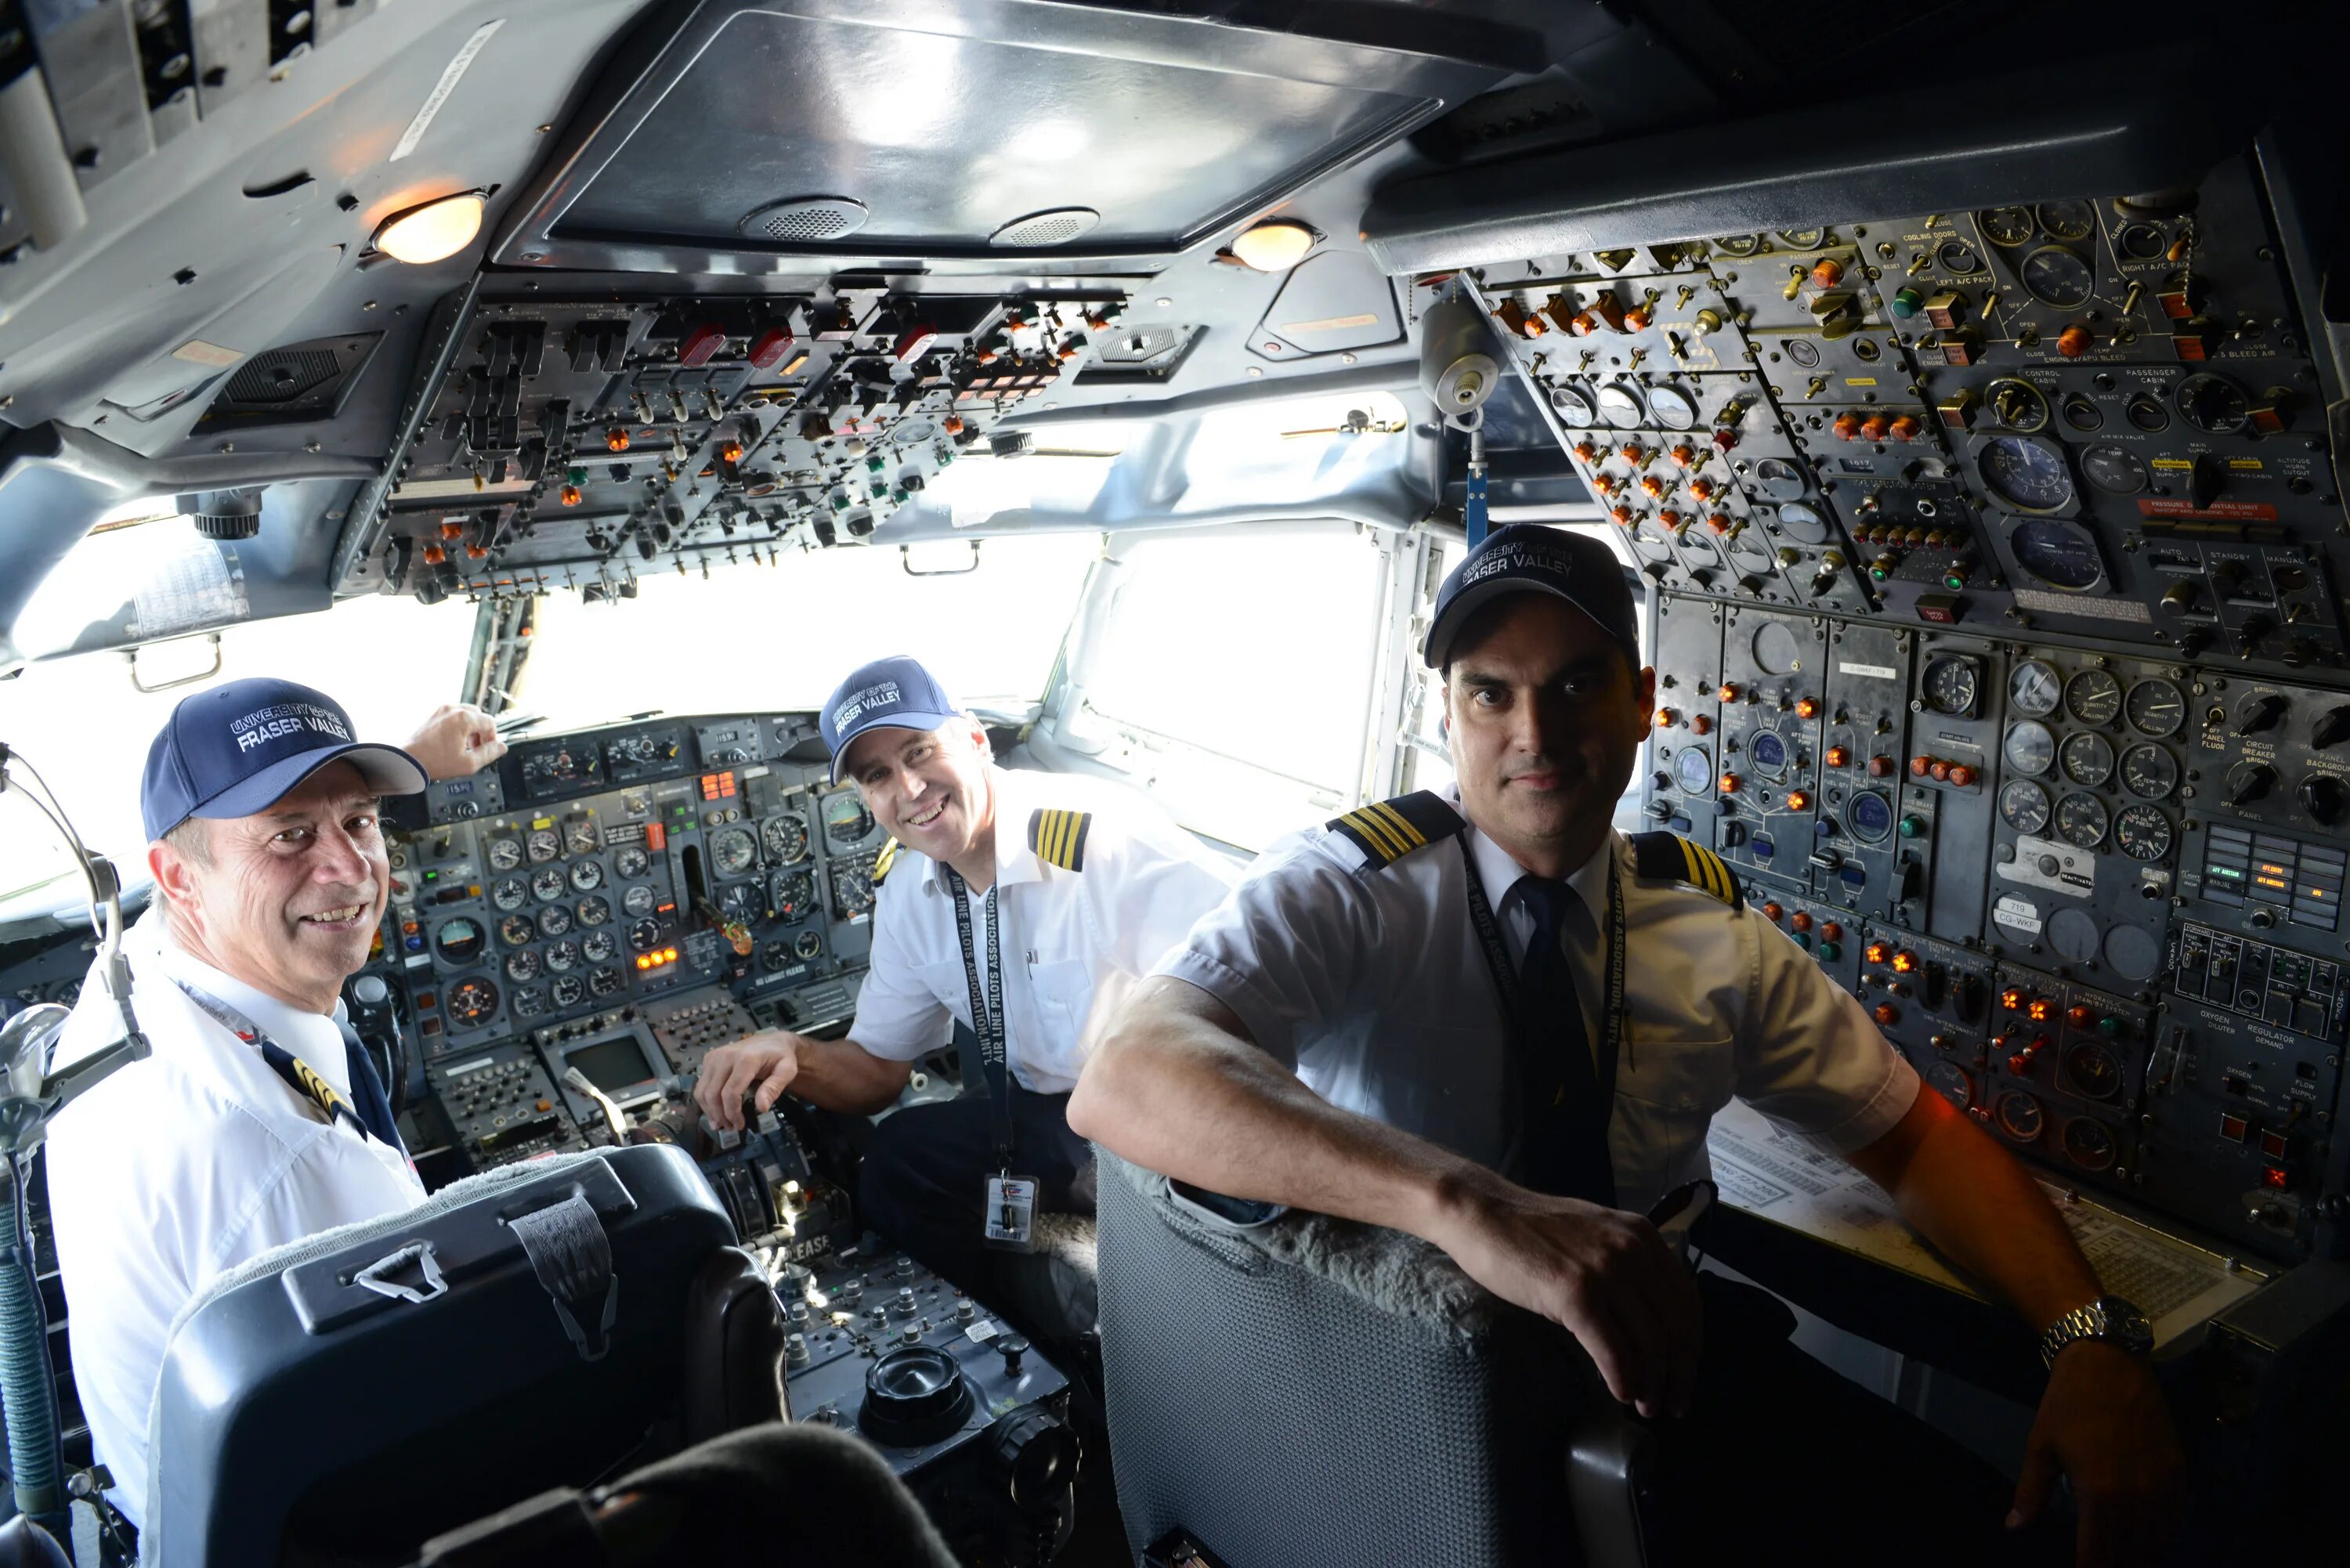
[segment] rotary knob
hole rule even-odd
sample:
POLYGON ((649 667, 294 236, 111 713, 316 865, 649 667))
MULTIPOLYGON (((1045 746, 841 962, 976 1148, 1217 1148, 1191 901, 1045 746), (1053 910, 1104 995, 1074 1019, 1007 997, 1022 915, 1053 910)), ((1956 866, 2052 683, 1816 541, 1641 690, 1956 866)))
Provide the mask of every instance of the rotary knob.
POLYGON ((2267 693, 2253 697, 2241 705, 2238 711, 2238 723, 2234 732, 2241 737, 2275 728, 2289 705, 2288 699, 2275 693, 2267 693))
POLYGON ((2276 769, 2265 763, 2240 763, 2230 770, 2227 777, 2228 798, 2232 805, 2241 806, 2265 797, 2270 794, 2276 781, 2276 769))
POLYGON ((2350 792, 2340 778, 2325 774, 2316 774, 2304 779, 2296 792, 2298 801, 2303 810, 2319 824, 2331 826, 2343 815, 2345 803, 2350 801, 2350 792))
POLYGON ((2350 705, 2335 706, 2321 716, 2313 726, 2310 744, 2313 750, 2326 750, 2350 738, 2350 705))

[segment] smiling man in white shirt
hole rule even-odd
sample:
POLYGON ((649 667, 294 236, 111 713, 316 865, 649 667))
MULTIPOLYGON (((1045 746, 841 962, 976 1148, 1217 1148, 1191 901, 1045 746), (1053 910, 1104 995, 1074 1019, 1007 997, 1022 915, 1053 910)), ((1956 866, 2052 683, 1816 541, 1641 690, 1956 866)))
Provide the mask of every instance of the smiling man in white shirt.
MULTIPOLYGON (((49 1202, 65 1291, 76 1382, 99 1458, 113 1475, 112 1502, 138 1524, 148 1484, 147 1418, 173 1316, 213 1278, 263 1252, 327 1228, 402 1210, 424 1198, 381 1085, 344 1017, 339 987, 367 961, 390 888, 378 797, 471 772, 504 753, 488 715, 468 706, 441 709, 405 749, 356 741, 348 714, 323 693, 291 682, 259 678, 228 682, 181 701, 151 747, 140 797, 155 890, 148 912, 124 935, 139 1017, 152 1054, 119 1071, 58 1115, 46 1140, 49 1202)), ((120 1017, 94 975, 56 1046, 59 1066, 118 1039, 120 1017)))
POLYGON ((898 846, 879 891, 870 965, 847 1038, 829 1041, 769 1031, 712 1052, 702 1067, 696 1099, 720 1127, 741 1127, 744 1096, 764 1112, 787 1090, 832 1110, 868 1116, 891 1106, 907 1084, 913 1061, 941 1045, 958 1021, 978 1037, 982 1083, 967 1083, 963 1098, 899 1109, 879 1124, 865 1153, 858 1198, 866 1222, 968 1291, 989 1284, 988 1244, 1005 1241, 1000 1178, 1026 1179, 1030 1211, 1091 1208, 1072 1185, 1091 1151, 1067 1129, 1065 1106, 1090 1044, 1089 1023, 1127 993, 1224 893, 1238 872, 1139 794, 1109 781, 998 767, 983 731, 914 659, 893 657, 852 672, 820 715, 837 777, 850 779, 898 846))

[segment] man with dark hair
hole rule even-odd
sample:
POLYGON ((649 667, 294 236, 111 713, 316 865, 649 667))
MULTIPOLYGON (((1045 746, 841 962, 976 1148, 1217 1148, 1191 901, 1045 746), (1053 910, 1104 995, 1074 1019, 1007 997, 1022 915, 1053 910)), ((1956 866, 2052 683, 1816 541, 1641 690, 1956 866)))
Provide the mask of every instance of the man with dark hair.
MULTIPOLYGON (((1773 1397, 1728 1405, 1713 1369, 1698 1377, 1706 1307, 1696 1282, 1642 1214, 1674 1187, 1705 1176, 1711 1117, 1733 1096, 1860 1168, 1952 1260, 2002 1293, 2040 1332, 2052 1373, 2014 1501, 2015 1523, 2039 1513, 2061 1469, 2081 1501, 2083 1559, 2103 1562, 2122 1536, 2145 1530, 2181 1462, 2159 1392, 2140 1358, 2151 1342, 2137 1309, 2101 1290, 2063 1223, 2019 1164, 1921 1082, 1856 1002, 1757 911, 1712 851, 1669 834, 1617 835, 1609 824, 1653 715, 1655 671, 1642 667, 1633 601, 1619 561, 1598 539, 1518 524, 1494 531, 1444 581, 1422 654, 1444 677, 1445 722, 1459 786, 1370 805, 1274 846, 1110 1023, 1069 1106, 1073 1128, 1142 1166, 1222 1194, 1308 1209, 1410 1232, 1439 1245, 1486 1288, 1571 1330, 1614 1395, 1648 1416, 1699 1412, 1684 1439, 1709 1453, 1707 1509, 1687 1520, 1711 1550, 1733 1548, 1741 1532, 1865 1530, 1903 1511, 1910 1489, 1840 1484, 1831 1502, 1766 1454, 1813 1456, 1812 1438, 1835 1443, 1840 1481, 1933 1437, 1784 1346, 1771 1347, 1773 1397)), ((1946 1527, 1900 1550, 1971 1552, 1979 1542, 1954 1505, 1946 1527)), ((1941 1477, 1981 1469, 1946 1443, 1941 1477)))
MULTIPOLYGON (((390 879, 378 798, 473 772, 504 752, 488 715, 466 705, 440 709, 404 749, 356 740, 348 715, 325 693, 285 680, 252 679, 227 682, 182 700, 151 744, 140 794, 154 892, 147 913, 124 934, 138 1014, 152 1054, 117 1072, 59 1114, 47 1137, 47 1184, 58 1260, 68 1301, 74 1377, 99 1456, 114 1477, 113 1504, 137 1524, 147 1495, 147 1417, 173 1316, 213 1278, 258 1254, 319 1231, 403 1209, 424 1198, 381 1085, 343 1013, 340 986, 367 962, 387 900, 390 879)), ((120 1018, 95 974, 57 1043, 56 1064, 72 1062, 117 1040, 120 1018)))

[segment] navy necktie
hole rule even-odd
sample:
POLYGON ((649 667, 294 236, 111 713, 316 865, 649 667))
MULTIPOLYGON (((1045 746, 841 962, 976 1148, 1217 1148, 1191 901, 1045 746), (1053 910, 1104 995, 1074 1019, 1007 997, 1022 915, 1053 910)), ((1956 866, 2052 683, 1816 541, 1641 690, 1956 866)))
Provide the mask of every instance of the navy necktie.
POLYGON ((336 1023, 345 1045, 348 1082, 351 1086, 352 1107, 369 1132, 390 1147, 405 1155, 388 1096, 360 1038, 348 1023, 338 1019, 336 1023))
POLYGON ((1607 1106, 1601 1103, 1588 1033, 1561 938, 1568 909, 1578 898, 1566 882, 1528 876, 1516 885, 1535 928, 1520 971, 1518 1019, 1519 1088, 1524 1111, 1521 1125, 1520 1179, 1534 1190, 1613 1206, 1616 1193, 1607 1143, 1607 1106))

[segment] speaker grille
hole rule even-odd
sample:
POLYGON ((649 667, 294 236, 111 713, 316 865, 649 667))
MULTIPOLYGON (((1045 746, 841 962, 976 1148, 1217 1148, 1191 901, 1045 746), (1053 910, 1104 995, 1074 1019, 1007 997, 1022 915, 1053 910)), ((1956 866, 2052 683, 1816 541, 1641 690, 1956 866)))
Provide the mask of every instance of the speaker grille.
POLYGON ((1011 222, 991 234, 989 244, 995 248, 1046 248, 1064 244, 1092 230, 1100 221, 1101 215, 1095 210, 1080 206, 1035 213, 1011 222))
POLYGON ((335 353, 323 349, 288 348, 269 351, 248 361, 230 381, 224 396, 232 402, 250 404, 280 404, 301 399, 341 373, 341 366, 335 353))
POLYGON ((813 196, 789 199, 755 209, 740 220, 737 229, 753 239, 788 244, 821 243, 842 238, 862 228, 870 214, 864 204, 849 198, 834 196, 813 196))

